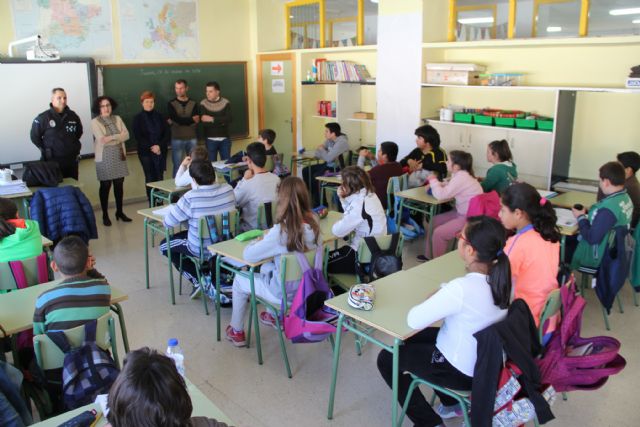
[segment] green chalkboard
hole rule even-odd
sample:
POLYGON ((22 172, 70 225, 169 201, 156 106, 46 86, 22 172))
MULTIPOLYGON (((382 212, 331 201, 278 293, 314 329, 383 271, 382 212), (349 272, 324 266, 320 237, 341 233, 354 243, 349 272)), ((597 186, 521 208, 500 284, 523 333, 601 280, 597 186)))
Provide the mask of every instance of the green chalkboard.
POLYGON ((200 102, 205 96, 205 84, 210 81, 216 81, 220 84, 221 94, 231 102, 233 120, 230 126, 231 137, 235 139, 248 137, 249 131, 247 81, 246 62, 220 62, 214 63, 145 64, 141 65, 106 65, 101 67, 104 94, 113 98, 118 102, 118 110, 114 113, 121 116, 131 134, 131 138, 127 143, 128 150, 135 150, 136 142, 132 134, 132 127, 133 117, 142 110, 139 98, 140 94, 146 90, 153 91, 156 97, 155 102, 155 109, 167 117, 167 103, 175 97, 174 88, 175 80, 184 79, 188 82, 190 98, 200 102))

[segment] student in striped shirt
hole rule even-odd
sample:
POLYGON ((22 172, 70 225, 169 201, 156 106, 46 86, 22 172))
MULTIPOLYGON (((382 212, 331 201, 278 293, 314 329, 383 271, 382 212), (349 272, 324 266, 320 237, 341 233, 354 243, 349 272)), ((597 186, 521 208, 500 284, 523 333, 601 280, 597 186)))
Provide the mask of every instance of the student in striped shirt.
POLYGON ((95 263, 94 257, 90 256, 88 247, 79 236, 66 236, 55 247, 51 264, 53 270, 60 273, 63 279, 60 285, 41 294, 36 301, 33 324, 33 331, 35 335, 42 334, 48 331, 65 330, 80 326, 89 321, 96 319, 109 312, 111 296, 111 288, 104 277, 97 278, 89 273, 95 263))
MULTIPOLYGON (((188 169, 193 181, 192 189, 183 195, 176 204, 171 205, 170 211, 164 218, 164 227, 174 227, 188 221, 188 230, 179 232, 172 236, 170 241, 171 261, 177 269, 180 265, 180 253, 192 256, 199 256, 200 249, 199 228, 199 219, 204 216, 218 214, 235 208, 235 196, 232 188, 228 183, 215 183, 215 171, 210 161, 193 161, 188 169)), ((193 285, 192 297, 198 294, 199 286, 195 265, 189 259, 184 259, 182 264, 183 274, 193 285)), ((160 246, 160 250, 163 255, 167 256, 167 245, 164 239, 160 246)))

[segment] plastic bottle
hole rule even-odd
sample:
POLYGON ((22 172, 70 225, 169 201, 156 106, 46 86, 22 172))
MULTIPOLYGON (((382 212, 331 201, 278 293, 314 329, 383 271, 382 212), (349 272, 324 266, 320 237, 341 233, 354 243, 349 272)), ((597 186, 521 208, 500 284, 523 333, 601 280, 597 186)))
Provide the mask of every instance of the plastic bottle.
POLYGON ((184 359, 184 355, 179 345, 178 339, 174 338, 168 339, 168 346, 166 351, 166 355, 174 360, 174 362, 179 373, 184 377, 185 377, 184 359))

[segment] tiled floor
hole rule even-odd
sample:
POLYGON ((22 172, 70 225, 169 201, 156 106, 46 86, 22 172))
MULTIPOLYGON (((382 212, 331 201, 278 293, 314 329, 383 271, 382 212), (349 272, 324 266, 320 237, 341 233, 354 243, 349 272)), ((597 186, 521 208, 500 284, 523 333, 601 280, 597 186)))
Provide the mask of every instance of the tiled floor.
MULTIPOLYGON (((334 418, 331 422, 326 417, 332 355, 330 343, 287 345, 294 377, 287 379, 280 353, 277 336, 272 329, 262 328, 264 365, 258 366, 255 349, 236 348, 225 341, 215 342, 215 312, 205 317, 201 301, 191 301, 187 295, 176 296, 176 306, 170 305, 166 260, 158 254, 157 247, 150 252, 151 288, 146 291, 144 283, 143 220, 135 211, 146 206, 137 204, 126 206, 125 212, 135 220, 127 224, 115 221, 112 227, 99 227, 100 239, 92 242, 91 247, 97 258, 97 267, 112 283, 129 293, 129 300, 123 303, 131 347, 149 346, 164 351, 167 338, 178 337, 185 354, 187 376, 239 426, 389 426, 391 412, 390 391, 380 377, 375 366, 378 349, 368 344, 359 358, 355 353, 352 336, 347 335, 343 342, 334 418)), ((634 307, 628 285, 622 293, 625 311, 622 315, 616 309, 611 316, 612 335, 622 342, 622 354, 627 360, 627 368, 598 391, 570 393, 568 402, 558 401, 552 409, 557 419, 549 424, 565 426, 640 426, 640 407, 637 387, 640 382, 640 307, 634 307)), ((588 292, 588 303, 583 322, 583 336, 606 334, 600 310, 593 292, 588 292)), ((415 265, 415 255, 422 251, 423 241, 408 243, 405 250, 405 269, 415 265)), ((228 323, 231 309, 222 309, 223 330, 228 323)), ((447 425, 458 425, 460 421, 455 420, 447 425)), ((377 334, 378 338, 386 340, 383 334, 377 334)))

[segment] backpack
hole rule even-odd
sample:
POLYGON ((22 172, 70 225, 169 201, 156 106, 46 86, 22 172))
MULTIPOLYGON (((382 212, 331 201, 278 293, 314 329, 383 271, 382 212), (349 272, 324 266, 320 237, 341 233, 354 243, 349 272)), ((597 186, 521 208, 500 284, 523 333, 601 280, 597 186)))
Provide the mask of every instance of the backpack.
POLYGON ((40 161, 26 164, 22 179, 27 186, 31 187, 35 186, 56 187, 63 181, 63 177, 57 162, 53 161, 40 161))
POLYGON ((599 388, 607 381, 608 377, 621 371, 626 365, 625 359, 619 354, 620 342, 613 337, 603 336, 584 338, 580 336, 581 320, 586 301, 576 293, 575 278, 569 285, 561 287, 562 310, 563 315, 559 328, 554 331, 553 335, 545 350, 544 356, 536 361, 540 370, 543 383, 552 385, 559 392, 575 390, 594 390, 599 388))
POLYGON ((274 168, 272 173, 280 177, 285 177, 290 175, 291 173, 289 169, 283 162, 283 155, 279 154, 274 154, 273 157, 274 168))
POLYGON ((63 382, 62 389, 64 406, 68 411, 94 402, 97 395, 107 393, 118 375, 119 370, 108 352, 100 348, 96 343, 97 320, 93 320, 84 324, 85 337, 82 346, 73 349, 63 331, 47 332, 47 336, 65 353, 62 372, 63 382))
POLYGON ((400 237, 399 233, 393 233, 391 242, 389 248, 385 250, 380 249, 375 237, 369 236, 364 238, 365 243, 371 253, 371 260, 368 266, 368 275, 364 270, 363 266, 359 265, 357 269, 359 273, 360 278, 367 282, 376 280, 401 270, 403 265, 401 256, 396 255, 400 237))
POLYGON ((284 299, 294 292, 295 294, 288 313, 284 315, 284 333, 294 343, 309 343, 323 341, 332 334, 336 332, 336 327, 328 322, 336 318, 336 313, 323 305, 326 300, 332 298, 333 294, 323 274, 322 263, 324 251, 321 245, 316 250, 314 265, 312 269, 304 254, 296 251, 296 257, 303 273, 302 279, 298 282, 289 282, 285 284, 286 295, 283 295, 281 310, 284 314, 284 299))

